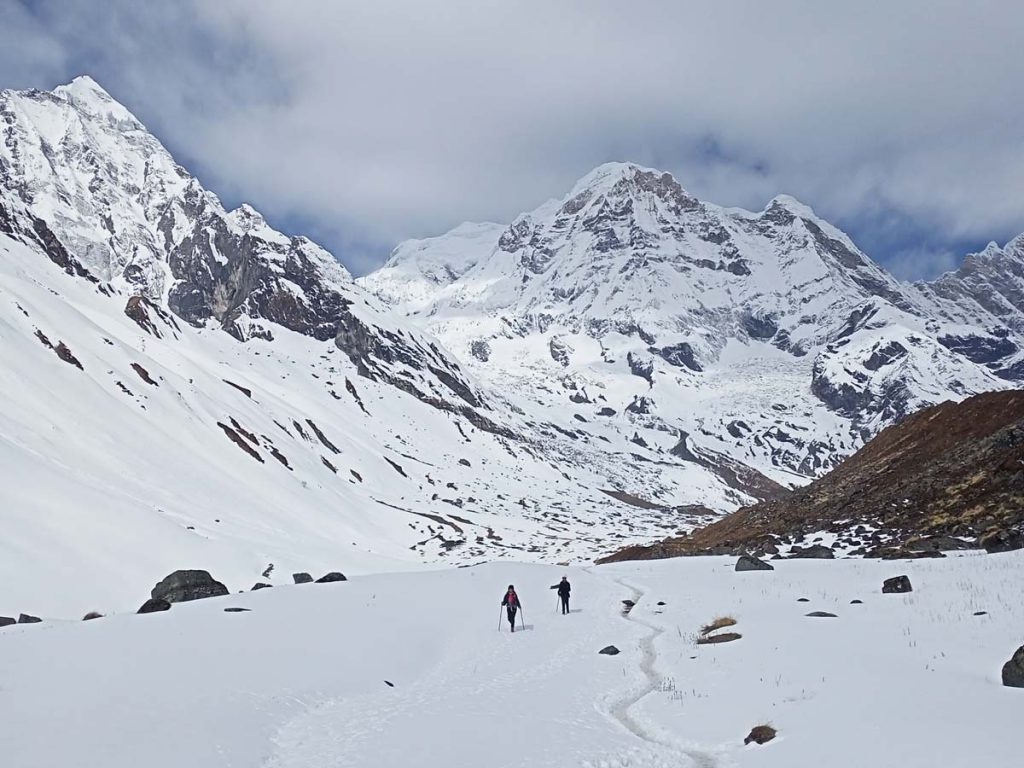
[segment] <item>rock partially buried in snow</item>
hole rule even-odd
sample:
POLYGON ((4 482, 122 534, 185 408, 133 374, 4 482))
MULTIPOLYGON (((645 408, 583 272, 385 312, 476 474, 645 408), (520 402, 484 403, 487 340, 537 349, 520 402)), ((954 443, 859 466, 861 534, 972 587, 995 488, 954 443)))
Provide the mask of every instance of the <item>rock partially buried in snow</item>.
POLYGON ((151 592, 151 597, 155 599, 163 599, 170 603, 183 602, 211 597, 227 595, 228 591, 225 585, 215 580, 207 570, 178 570, 167 576, 155 586, 151 592))
POLYGON ((331 572, 316 580, 316 583, 326 583, 347 581, 347 579, 341 572, 331 572))
POLYGON ((806 548, 796 547, 791 548, 789 554, 789 558, 806 559, 834 559, 834 553, 830 548, 823 545, 817 544, 806 548))
POLYGON ((17 623, 15 619, 11 617, 0 616, 0 627, 8 626, 13 625, 17 623))
POLYGON ((619 649, 613 645, 609 645, 599 651, 599 654, 610 655, 616 655, 620 653, 619 649))
POLYGON ((774 739, 777 733, 775 729, 767 725, 761 725, 753 728, 748 736, 744 740, 744 745, 755 743, 759 745, 764 744, 774 739))
POLYGON ((740 556, 735 565, 735 571, 739 572, 750 571, 770 571, 774 570, 774 566, 753 556, 744 554, 740 556))
POLYGON ((696 642, 699 645, 728 643, 742 638, 742 634, 734 632, 726 632, 699 637, 696 642))
POLYGON ((906 593, 912 591, 912 586, 908 576, 902 575, 897 577, 893 577, 885 580, 882 587, 882 593, 906 593))
POLYGON ((851 606, 852 605, 858 605, 863 604, 863 601, 859 599, 854 599, 850 601, 851 606))
POLYGON ((1024 646, 1020 646, 1014 654, 1012 658, 1002 667, 1002 679, 1003 685, 1009 687, 1024 688, 1024 646))
POLYGON ((305 572, 302 572, 293 574, 293 579, 295 584, 299 584, 312 583, 313 580, 310 574, 305 572))
POLYGON ((257 582, 251 589, 250 591, 255 591, 272 587, 273 585, 263 582, 257 582))
POLYGON ((17 624, 22 624, 39 623, 43 620, 41 618, 31 615, 22 613, 19 616, 17 624))
POLYGON ((837 615, 829 612, 821 611, 814 611, 804 615, 807 617, 822 618, 837 618, 837 615))
POLYGON ((252 609, 241 607, 228 607, 224 609, 224 612, 235 613, 244 612, 248 612, 252 609))
POLYGON ((171 608, 171 604, 166 600, 158 598, 151 598, 142 605, 137 612, 139 614, 144 614, 156 612, 166 611, 171 608))

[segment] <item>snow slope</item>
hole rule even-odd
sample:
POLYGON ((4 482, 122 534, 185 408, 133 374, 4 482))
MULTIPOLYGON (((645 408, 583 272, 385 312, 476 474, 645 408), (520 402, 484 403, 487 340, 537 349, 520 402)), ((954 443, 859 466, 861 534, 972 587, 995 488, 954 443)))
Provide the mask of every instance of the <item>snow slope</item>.
POLYGON ((1015 765, 1021 691, 999 686, 999 667, 1023 641, 1024 612, 1018 598, 1024 582, 1020 552, 900 563, 852 560, 776 562, 776 572, 733 573, 731 559, 705 557, 570 570, 573 613, 557 616, 551 589, 562 572, 551 567, 508 563, 414 574, 378 574, 338 584, 292 586, 177 605, 168 613, 0 628, 0 727, 5 765, 22 768, 62 765, 311 768, 326 766, 533 766, 607 768, 831 765, 839 768, 886 765, 916 768, 1015 765), (508 582, 516 583, 525 607, 525 632, 497 631, 500 595, 508 582), (721 614, 736 617, 740 641, 716 646, 695 646, 697 628, 721 614), (905 595, 880 595, 882 579, 908 573, 916 591, 905 595), (752 726, 768 722, 780 735, 764 747, 741 743, 752 726), (838 618, 805 618, 811 610, 832 611, 838 618), (623 599, 639 600, 628 617, 621 614, 623 599), (596 653, 610 643, 623 651, 615 657, 596 653), (249 613, 224 613, 226 607, 249 607, 249 613))

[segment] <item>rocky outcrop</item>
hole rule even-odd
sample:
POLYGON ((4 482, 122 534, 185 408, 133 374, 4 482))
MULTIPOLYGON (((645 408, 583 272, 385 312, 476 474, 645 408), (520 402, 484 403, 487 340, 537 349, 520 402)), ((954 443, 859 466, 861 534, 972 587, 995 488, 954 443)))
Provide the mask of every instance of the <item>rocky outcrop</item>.
POLYGON ((166 611, 171 609, 171 603, 162 598, 150 598, 137 611, 138 614, 143 614, 166 611))
MULTIPOLYGON (((777 500, 746 507, 687 536, 671 538, 645 548, 634 547, 605 559, 640 559, 686 555, 776 551, 780 542, 794 543, 817 531, 836 533, 837 545, 854 555, 881 556, 890 551, 900 556, 930 554, 945 541, 953 550, 976 544, 995 552, 1024 546, 1024 390, 979 394, 960 403, 946 403, 925 409, 884 431, 826 476, 777 500)), ((824 547, 812 551, 826 555, 824 547)))
POLYGON ((751 571, 771 571, 775 568, 770 564, 750 555, 743 555, 737 560, 734 570, 738 572, 751 571))
POLYGON ((330 572, 315 581, 318 583, 329 583, 347 581, 347 579, 341 572, 330 572))
POLYGON ((207 570, 180 570, 172 573, 159 582, 151 591, 151 598, 164 600, 170 603, 175 603, 226 595, 228 591, 225 585, 215 580, 207 570))
POLYGON ((1002 682, 1004 686, 1020 688, 1024 688, 1024 646, 1021 646, 1003 667, 1001 672, 1002 682))
POLYGON ((906 593, 914 591, 909 577, 905 575, 895 577, 889 578, 884 581, 881 592, 885 594, 896 593, 906 593))

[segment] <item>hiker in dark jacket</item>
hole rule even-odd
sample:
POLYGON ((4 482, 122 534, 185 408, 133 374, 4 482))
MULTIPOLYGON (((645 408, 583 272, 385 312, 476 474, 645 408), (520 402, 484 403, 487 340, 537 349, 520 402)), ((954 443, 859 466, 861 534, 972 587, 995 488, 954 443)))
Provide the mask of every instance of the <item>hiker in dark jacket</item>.
POLYGON ((569 601, 571 586, 566 576, 563 576, 559 584, 551 586, 551 589, 557 589, 563 615, 568 614, 569 612, 569 601))
POLYGON ((516 614, 521 605, 518 596, 515 591, 514 586, 510 584, 503 598, 501 605, 506 607, 508 619, 511 627, 511 631, 515 632, 515 622, 516 614))

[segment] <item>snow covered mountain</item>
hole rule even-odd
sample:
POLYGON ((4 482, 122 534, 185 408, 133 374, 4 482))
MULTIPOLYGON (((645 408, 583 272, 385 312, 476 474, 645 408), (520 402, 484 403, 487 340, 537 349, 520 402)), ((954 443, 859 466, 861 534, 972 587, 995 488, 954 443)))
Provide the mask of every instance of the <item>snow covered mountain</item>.
POLYGON ((786 484, 820 475, 882 428, 925 405, 1012 386, 1024 377, 1021 354, 1024 345, 1024 237, 968 258, 961 269, 929 284, 911 285, 898 282, 859 250, 850 238, 789 196, 776 197, 760 212, 723 208, 693 198, 671 175, 629 164, 613 163, 596 168, 563 197, 517 217, 506 229, 461 227, 449 235, 400 245, 382 269, 358 281, 442 340, 479 379, 523 394, 530 414, 555 413, 608 425, 659 450, 693 462, 726 455, 786 484), (458 264, 442 280, 437 263, 458 264))
MULTIPOLYGON (((211 568, 234 589, 301 570, 363 572, 440 561, 463 563, 505 557, 554 561, 582 560, 632 541, 661 537, 777 489, 768 479, 733 460, 696 462, 633 442, 619 429, 558 414, 528 413, 504 387, 482 383, 432 337, 360 287, 331 255, 308 239, 280 234, 248 205, 229 212, 130 113, 85 76, 53 91, 0 92, 0 354, 0 466, 0 615, 26 611, 54 615, 137 606, 155 580, 178 568, 211 568)), ((451 254, 429 245, 434 264, 423 279, 436 285, 452 279, 467 267, 451 254)), ((470 225, 459 236, 463 245, 486 241, 497 229, 470 225)))

